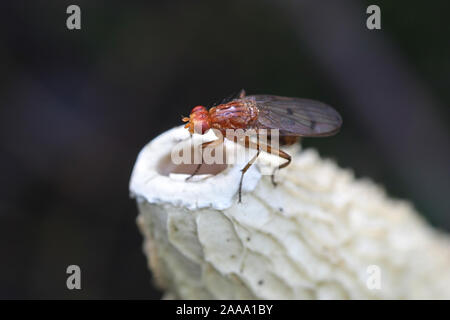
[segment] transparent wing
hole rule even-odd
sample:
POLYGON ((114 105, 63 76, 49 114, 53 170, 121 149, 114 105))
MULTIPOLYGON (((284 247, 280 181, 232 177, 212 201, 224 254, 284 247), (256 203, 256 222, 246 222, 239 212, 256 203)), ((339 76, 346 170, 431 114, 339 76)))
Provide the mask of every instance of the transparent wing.
POLYGON ((256 126, 259 129, 280 129, 280 136, 329 136, 338 132, 342 124, 342 119, 338 112, 331 107, 321 102, 307 99, 295 98, 267 95, 254 95, 245 97, 245 99, 252 99, 256 104, 259 110, 258 118, 256 126))

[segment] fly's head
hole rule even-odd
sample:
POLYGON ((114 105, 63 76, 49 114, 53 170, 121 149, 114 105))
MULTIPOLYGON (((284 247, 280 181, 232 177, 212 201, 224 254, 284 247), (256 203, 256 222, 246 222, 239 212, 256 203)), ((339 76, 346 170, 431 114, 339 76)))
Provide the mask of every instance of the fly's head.
POLYGON ((182 122, 187 122, 185 126, 191 134, 195 133, 199 134, 203 134, 211 128, 211 122, 208 110, 203 106, 197 106, 192 109, 189 117, 182 118, 182 122))

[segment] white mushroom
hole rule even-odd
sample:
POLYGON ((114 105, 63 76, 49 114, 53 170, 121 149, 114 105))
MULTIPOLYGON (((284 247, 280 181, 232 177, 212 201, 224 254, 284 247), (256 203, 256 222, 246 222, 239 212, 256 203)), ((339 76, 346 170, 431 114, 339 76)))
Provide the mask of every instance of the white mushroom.
MULTIPOLYGON (((258 161, 244 176, 242 203, 237 202, 237 191, 243 162, 228 166, 214 165, 205 166, 198 176, 190 181, 184 181, 196 165, 175 165, 170 161, 173 148, 189 138, 188 132, 180 126, 158 136, 141 151, 134 168, 130 184, 131 195, 136 198, 139 210, 138 225, 144 237, 144 247, 156 284, 172 297, 187 299, 435 299, 450 299, 450 239, 434 230, 423 221, 410 203, 389 198, 382 189, 370 181, 356 179, 351 171, 341 169, 333 161, 321 159, 315 150, 296 150, 291 165, 277 172, 278 185, 274 188, 265 169, 273 160, 273 156, 262 154, 258 161)), ((231 154, 237 145, 225 139, 225 152, 231 154)), ((201 135, 195 139, 212 139, 201 135)), ((237 152, 244 152, 239 146, 237 152)))

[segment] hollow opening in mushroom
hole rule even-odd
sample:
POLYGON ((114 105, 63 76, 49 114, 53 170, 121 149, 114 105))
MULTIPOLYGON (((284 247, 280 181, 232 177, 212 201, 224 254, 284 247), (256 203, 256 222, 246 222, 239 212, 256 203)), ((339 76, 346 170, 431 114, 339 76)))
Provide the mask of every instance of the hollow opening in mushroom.
MULTIPOLYGON (((187 150, 188 154, 185 155, 183 150, 181 150, 177 158, 182 158, 183 160, 181 164, 174 163, 171 153, 166 155, 167 156, 162 157, 157 166, 157 172, 162 175, 167 176, 171 174, 193 174, 198 166, 199 162, 202 159, 200 150, 195 150, 191 145, 190 152, 187 150), (197 153, 195 157, 195 152, 197 153)), ((223 171, 227 168, 226 159, 226 150, 223 145, 207 152, 216 160, 212 164, 208 164, 203 160, 200 168, 196 175, 216 175, 223 171), (216 156, 216 152, 220 152, 216 156), (222 153, 223 157, 219 157, 222 153)))

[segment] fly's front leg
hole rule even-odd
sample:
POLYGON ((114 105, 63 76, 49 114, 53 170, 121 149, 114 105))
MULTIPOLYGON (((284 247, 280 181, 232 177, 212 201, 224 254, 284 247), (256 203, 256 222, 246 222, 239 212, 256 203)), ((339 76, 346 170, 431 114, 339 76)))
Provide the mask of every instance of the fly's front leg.
POLYGON ((193 176, 197 175, 198 171, 199 172, 202 165, 202 163, 198 164, 196 168, 192 174, 188 177, 184 180, 186 181, 189 181, 193 176))
POLYGON ((203 143, 202 144, 200 147, 200 149, 202 152, 202 162, 199 164, 197 166, 193 173, 188 177, 184 180, 186 181, 189 181, 193 176, 197 175, 200 170, 202 165, 203 165, 203 149, 207 147, 210 147, 215 148, 223 143, 223 137, 220 138, 212 141, 211 141, 203 143))

